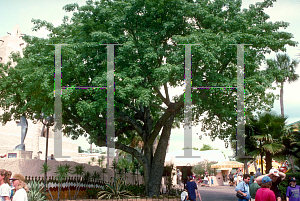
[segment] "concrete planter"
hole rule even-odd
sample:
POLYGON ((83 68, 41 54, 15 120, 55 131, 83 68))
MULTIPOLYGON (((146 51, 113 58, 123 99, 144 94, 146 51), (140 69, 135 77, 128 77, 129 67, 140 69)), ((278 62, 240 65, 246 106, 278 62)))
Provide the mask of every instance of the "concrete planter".
MULTIPOLYGON (((142 199, 119 199, 118 201, 180 201, 180 198, 176 198, 168 199, 167 198, 163 199, 153 199, 149 198, 145 199, 144 198, 142 199)), ((99 199, 77 199, 76 201, 99 201, 99 199)), ((118 200, 116 199, 112 199, 108 200, 100 200, 103 201, 116 201, 118 200)), ((61 200, 64 201, 73 201, 75 200, 61 200)), ((50 199, 49 201, 51 201, 50 199)))

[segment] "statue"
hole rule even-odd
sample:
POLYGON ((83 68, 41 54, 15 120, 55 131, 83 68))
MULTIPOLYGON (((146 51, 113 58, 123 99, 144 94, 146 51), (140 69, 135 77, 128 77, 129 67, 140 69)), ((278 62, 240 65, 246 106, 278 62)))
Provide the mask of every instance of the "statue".
POLYGON ((25 117, 26 116, 22 116, 20 119, 20 123, 17 124, 17 126, 21 126, 21 144, 17 145, 14 150, 15 151, 19 151, 17 150, 24 151, 25 151, 25 145, 24 143, 28 128, 28 122, 25 117))

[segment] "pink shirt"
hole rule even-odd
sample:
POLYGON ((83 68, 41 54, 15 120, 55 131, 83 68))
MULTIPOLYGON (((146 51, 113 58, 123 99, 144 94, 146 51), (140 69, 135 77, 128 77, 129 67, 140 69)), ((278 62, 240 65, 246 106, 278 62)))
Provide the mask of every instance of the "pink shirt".
POLYGON ((268 188, 261 188, 257 190, 255 198, 255 201, 276 201, 276 198, 274 192, 272 191, 268 188))

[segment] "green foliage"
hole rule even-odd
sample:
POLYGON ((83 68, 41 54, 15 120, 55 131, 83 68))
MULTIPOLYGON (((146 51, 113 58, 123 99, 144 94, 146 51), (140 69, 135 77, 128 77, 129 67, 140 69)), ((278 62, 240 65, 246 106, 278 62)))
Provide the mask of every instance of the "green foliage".
POLYGON ((277 83, 282 83, 288 81, 289 83, 292 82, 296 81, 299 77, 298 73, 297 75, 296 73, 296 69, 299 63, 300 62, 294 59, 291 61, 290 57, 285 53, 283 54, 278 54, 276 55, 276 59, 268 59, 267 62, 268 67, 267 70, 270 73, 275 77, 277 83))
POLYGON ((80 147, 82 146, 78 146, 78 153, 84 153, 85 151, 80 147))
POLYGON ((77 175, 76 182, 76 187, 75 192, 74 199, 76 199, 80 190, 80 185, 82 181, 82 176, 84 173, 85 166, 81 164, 77 164, 79 165, 74 166, 74 171, 70 173, 72 174, 76 174, 77 175), (80 176, 79 180, 78 177, 78 176, 80 176))
MULTIPOLYGON (((48 40, 24 35, 27 45, 22 58, 16 54, 11 55, 17 65, 12 69, 8 63, 0 68, 0 106, 4 111, 0 118, 3 123, 24 115, 29 119, 34 113, 39 114, 43 112, 46 116, 54 113, 53 88, 53 62, 54 48, 46 44, 70 44, 62 48, 63 75, 62 86, 107 86, 107 52, 104 44, 118 43, 123 45, 115 48, 115 69, 114 73, 115 89, 115 127, 117 140, 114 146, 133 155, 144 165, 147 181, 152 181, 156 184, 150 187, 146 182, 146 191, 158 193, 161 178, 157 178, 150 171, 161 171, 163 167, 163 158, 174 122, 184 122, 184 95, 182 91, 173 98, 168 96, 170 88, 182 86, 184 82, 184 63, 185 47, 176 44, 200 44, 192 47, 192 64, 193 86, 236 86, 236 47, 229 44, 253 44, 245 48, 245 111, 247 116, 257 110, 271 109, 275 95, 267 92, 275 78, 270 74, 259 70, 259 66, 264 60, 264 53, 286 49, 285 45, 296 46, 296 42, 292 40, 293 35, 279 29, 289 27, 287 22, 271 22, 264 10, 273 5, 273 0, 266 0, 241 10, 242 0, 195 1, 181 0, 171 1, 117 0, 115 1, 87 1, 87 5, 70 4, 63 7, 67 12, 74 11, 71 19, 64 18, 62 24, 56 27, 52 23, 36 19, 31 20, 34 24, 33 30, 38 30, 44 27, 50 31, 48 40), (134 139, 142 139, 140 151, 130 146, 134 139), (161 133, 155 156, 152 148, 154 140, 161 133), (154 164, 160 164, 160 169, 148 170, 154 164), (146 158, 153 155, 151 161, 146 158), (163 94, 159 89, 164 89, 163 94)), ((75 139, 82 135, 89 135, 89 139, 98 146, 106 146, 106 101, 107 97, 106 90, 98 89, 87 89, 83 90, 67 89, 62 92, 62 121, 65 134, 75 139)), ((227 142, 231 133, 236 133, 236 89, 213 88, 208 90, 192 90, 193 103, 192 114, 192 125, 202 123, 203 131, 213 139, 217 137, 227 142)))
POLYGON ((130 184, 125 188, 135 196, 137 196, 144 197, 145 195, 145 185, 143 184, 138 185, 132 184, 130 184))
POLYGON ((249 139, 248 143, 246 143, 246 149, 248 153, 253 156, 262 155, 266 155, 266 167, 267 173, 271 169, 272 157, 276 154, 281 154, 284 152, 283 137, 289 134, 289 129, 286 124, 286 118, 283 117, 274 113, 266 113, 268 112, 256 116, 250 117, 247 123, 247 139, 249 139))
POLYGON ((217 150, 215 149, 214 149, 210 146, 212 145, 207 144, 203 144, 202 149, 201 147, 200 151, 211 150, 217 150))
POLYGON ((102 171, 103 180, 104 182, 104 175, 107 171, 107 169, 106 168, 102 168, 101 173, 102 171))
POLYGON ((168 191, 168 195, 169 197, 167 198, 174 198, 178 196, 182 193, 182 190, 180 189, 171 188, 169 192, 168 191))
POLYGON ((85 191, 86 197, 90 199, 95 199, 99 198, 97 196, 99 192, 99 191, 103 190, 100 188, 87 188, 85 191))
POLYGON ((44 194, 44 190, 43 192, 44 186, 45 185, 41 182, 37 181, 30 181, 27 183, 29 190, 27 193, 27 195, 28 201, 44 201, 46 200, 46 196, 44 194))
POLYGON ((98 164, 102 169, 104 160, 105 159, 103 155, 102 154, 101 158, 98 158, 97 161, 98 164))
POLYGON ((43 163, 43 164, 40 170, 40 173, 43 174, 46 172, 50 172, 52 168, 51 167, 49 164, 43 163))
POLYGON ((74 165, 74 169, 72 173, 73 174, 77 174, 75 175, 80 176, 84 174, 84 172, 85 166, 83 164, 79 164, 75 166, 74 165))
POLYGON ((67 179, 69 175, 71 172, 71 166, 69 164, 65 164, 65 165, 60 164, 60 165, 56 167, 56 171, 54 172, 56 176, 55 177, 58 181, 59 182, 58 193, 58 200, 60 199, 60 195, 62 186, 62 182, 67 179))
POLYGON ((84 177, 83 177, 85 182, 89 182, 89 181, 91 177, 91 173, 87 171, 87 172, 84 173, 84 177))
POLYGON ((193 172, 195 172, 195 174, 201 176, 199 175, 204 175, 206 171, 210 175, 214 174, 214 169, 211 168, 211 165, 218 163, 214 161, 209 161, 205 160, 200 162, 197 165, 193 166, 192 171, 193 172))
POLYGON ((124 180, 121 178, 114 178, 114 182, 110 182, 110 184, 106 184, 107 190, 103 190, 98 193, 98 199, 116 199, 129 198, 133 198, 133 194, 126 189, 126 186, 124 180))

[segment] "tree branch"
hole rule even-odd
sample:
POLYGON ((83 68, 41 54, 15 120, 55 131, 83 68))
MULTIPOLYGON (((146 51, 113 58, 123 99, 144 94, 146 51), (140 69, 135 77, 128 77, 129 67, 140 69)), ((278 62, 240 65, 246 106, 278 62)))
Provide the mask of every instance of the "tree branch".
POLYGON ((120 116, 119 114, 118 118, 115 118, 116 121, 121 121, 129 123, 137 132, 141 137, 141 135, 143 130, 141 126, 137 124, 137 122, 133 119, 127 115, 122 112, 120 112, 120 116))
POLYGON ((140 163, 145 164, 146 162, 142 154, 140 153, 135 149, 127 146, 121 143, 117 142, 115 142, 115 148, 120 149, 134 156, 140 163))
POLYGON ((152 145, 155 139, 159 133, 161 129, 172 115, 176 112, 180 111, 180 109, 184 106, 184 102, 180 101, 181 102, 174 103, 170 103, 170 105, 168 109, 167 109, 168 111, 163 114, 160 118, 155 125, 153 130, 147 141, 147 145, 152 145))
POLYGON ((154 87, 154 89, 163 102, 168 106, 169 104, 166 98, 165 99, 159 90, 158 87, 154 87))
POLYGON ((156 104, 150 103, 150 106, 152 106, 160 109, 166 112, 168 110, 156 104))
POLYGON ((166 100, 168 104, 167 105, 171 102, 170 101, 168 90, 167 84, 165 82, 164 87, 164 88, 166 96, 166 100))

